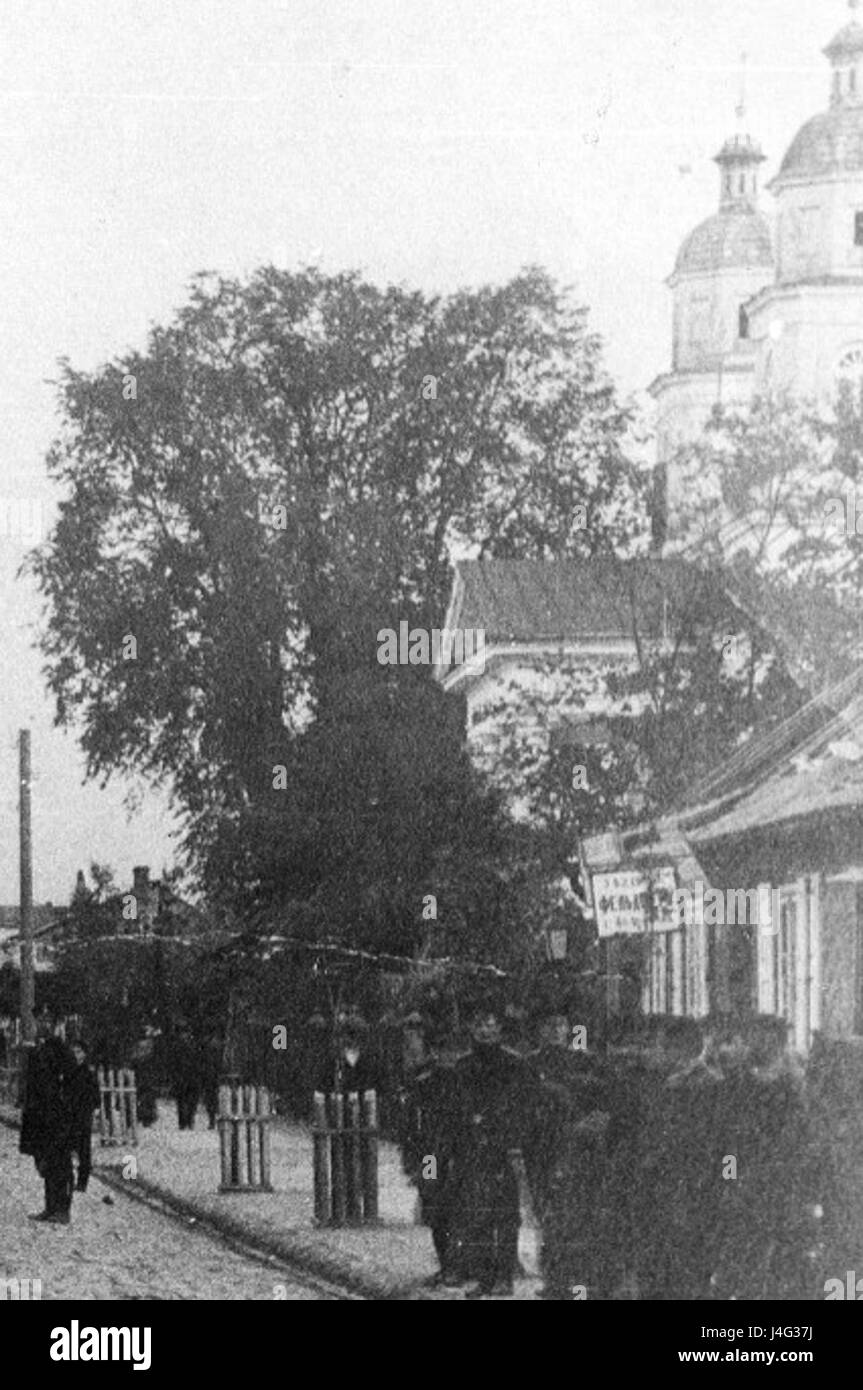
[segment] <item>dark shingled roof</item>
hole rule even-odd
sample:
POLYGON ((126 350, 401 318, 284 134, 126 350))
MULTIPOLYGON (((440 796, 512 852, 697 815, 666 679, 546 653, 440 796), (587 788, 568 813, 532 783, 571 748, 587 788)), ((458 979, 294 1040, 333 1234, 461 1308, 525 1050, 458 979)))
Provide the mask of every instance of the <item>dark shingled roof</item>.
POLYGON ((842 105, 835 107, 814 117, 804 124, 792 142, 785 156, 779 173, 773 182, 775 186, 785 179, 795 177, 810 177, 863 170, 863 107, 842 105))
POLYGON ((726 139, 719 153, 714 157, 715 162, 722 164, 740 164, 764 162, 766 158, 759 144, 748 134, 736 134, 726 139))
POLYGON ((823 50, 826 55, 831 58, 843 55, 863 52, 863 28, 856 21, 852 21, 840 30, 823 50))
POLYGON ((697 226, 683 242, 676 261, 675 273, 713 270, 732 267, 773 267, 774 261, 769 224, 764 216, 754 209, 735 208, 716 213, 697 226))
POLYGON ((609 556, 590 559, 555 561, 504 560, 458 562, 456 569, 456 604, 448 620, 453 628, 484 628, 486 644, 550 642, 595 638, 632 638, 634 623, 641 637, 662 637, 664 621, 672 628, 702 593, 716 594, 716 579, 682 560, 636 559, 622 561, 609 556))

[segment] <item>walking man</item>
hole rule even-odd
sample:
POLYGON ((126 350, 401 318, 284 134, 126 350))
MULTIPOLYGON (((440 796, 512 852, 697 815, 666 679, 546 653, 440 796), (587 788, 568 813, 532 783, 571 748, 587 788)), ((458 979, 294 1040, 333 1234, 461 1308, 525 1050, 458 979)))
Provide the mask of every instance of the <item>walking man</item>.
POLYGON ((468 1298, 513 1295, 516 1268, 519 1221, 519 1191, 510 1151, 520 1148, 523 1119, 525 1070, 521 1059, 501 1045, 502 1031, 500 1015, 494 1006, 482 1005, 474 1009, 470 1022, 472 1052, 456 1064, 455 1075, 458 1118, 454 1135, 452 1229, 463 1250, 464 1268, 478 1283, 466 1293, 468 1298))
POLYGON ((44 1041, 31 1056, 27 1070, 25 1099, 19 1144, 20 1153, 32 1155, 45 1187, 45 1205, 43 1211, 30 1219, 61 1225, 69 1225, 74 1178, 72 1161, 74 1122, 70 1090, 75 1061, 70 1050, 60 1038, 52 1037, 44 1041))
POLYGON ((69 1103, 71 1111, 73 1152, 77 1158, 77 1191, 84 1193, 87 1188, 92 1165, 92 1135, 93 1113, 99 1107, 100 1099, 99 1085, 92 1068, 88 1062, 86 1051, 81 1043, 71 1043, 71 1049, 75 1064, 69 1079, 69 1103))
POLYGON ((188 1026, 182 1026, 174 1043, 172 1060, 173 1088, 178 1114, 178 1124, 180 1129, 193 1129, 196 1113, 202 1087, 202 1067, 198 1048, 188 1026))

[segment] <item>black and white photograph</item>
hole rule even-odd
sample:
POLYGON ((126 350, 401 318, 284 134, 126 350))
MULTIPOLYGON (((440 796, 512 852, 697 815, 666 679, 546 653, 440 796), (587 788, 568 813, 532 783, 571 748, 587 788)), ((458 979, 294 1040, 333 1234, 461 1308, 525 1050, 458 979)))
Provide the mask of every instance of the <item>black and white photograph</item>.
MULTIPOLYGON (((158 1315, 92 1304, 385 1301, 611 1303, 621 1341, 630 1318, 689 1316, 687 1334, 664 1333, 671 1361, 819 1362, 810 1303, 863 1300, 863 3, 858 0, 129 0, 5 0, 0 17, 0 639, 0 1304, 58 1304, 43 1368, 111 1360, 157 1371, 158 1315)), ((570 1315, 589 1339, 592 1310, 570 1315)))

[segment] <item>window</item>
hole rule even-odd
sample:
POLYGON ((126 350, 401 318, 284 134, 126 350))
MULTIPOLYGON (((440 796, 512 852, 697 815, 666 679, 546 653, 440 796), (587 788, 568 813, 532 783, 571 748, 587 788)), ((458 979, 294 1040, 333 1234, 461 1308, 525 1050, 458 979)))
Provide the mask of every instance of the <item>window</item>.
POLYGON ((863 211, 856 211, 854 218, 854 244, 858 246, 863 246, 863 211))
POLYGON ((739 310, 738 327, 738 337, 741 339, 749 339, 749 322, 748 313, 745 306, 740 306, 739 310))

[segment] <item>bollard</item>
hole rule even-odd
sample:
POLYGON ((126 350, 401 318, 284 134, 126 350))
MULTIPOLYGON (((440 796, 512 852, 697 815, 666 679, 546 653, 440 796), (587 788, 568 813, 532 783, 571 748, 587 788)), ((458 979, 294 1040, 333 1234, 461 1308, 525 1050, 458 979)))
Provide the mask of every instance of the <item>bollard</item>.
POLYGON ((378 1155, 377 1100, 375 1091, 367 1091, 361 1096, 355 1092, 344 1095, 315 1093, 313 1101, 314 1209, 316 1224, 323 1225, 368 1224, 378 1221, 378 1155))
POLYGON ((100 1096, 99 1113, 100 1143, 104 1146, 137 1146, 137 1100, 136 1079, 134 1071, 127 1069, 104 1068, 100 1067, 97 1072, 100 1096))
POLYGON ((248 1084, 225 1083, 219 1086, 219 1106, 218 1125, 220 1141, 221 1192, 272 1191, 270 1167, 270 1149, 268 1129, 272 1116, 269 1093, 266 1088, 248 1084))

